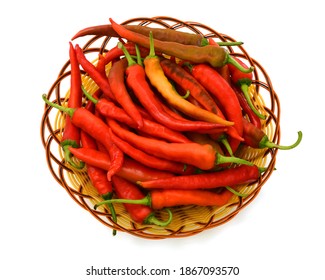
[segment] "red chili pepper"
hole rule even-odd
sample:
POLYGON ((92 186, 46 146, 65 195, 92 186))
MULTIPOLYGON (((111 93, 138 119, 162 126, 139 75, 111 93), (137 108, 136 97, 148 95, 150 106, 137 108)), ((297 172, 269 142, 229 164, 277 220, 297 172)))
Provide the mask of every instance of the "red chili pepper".
POLYGON ((112 100, 115 100, 115 98, 108 81, 96 68, 92 63, 88 61, 79 45, 76 45, 75 48, 78 61, 83 68, 89 75, 99 87, 107 97, 108 97, 112 100))
MULTIPOLYGON (((244 73, 240 71, 235 67, 233 65, 229 65, 228 67, 230 72, 232 82, 236 85, 240 87, 246 99, 248 104, 251 109, 258 117, 262 119, 266 119, 266 116, 261 114, 255 107, 252 102, 251 98, 248 91, 249 86, 252 84, 252 80, 253 76, 252 73, 244 73)), ((234 57, 235 60, 245 68, 247 69, 249 68, 243 61, 236 57, 234 57)))
MULTIPOLYGON (((87 173, 92 184, 96 189, 99 195, 101 195, 103 199, 107 200, 112 198, 113 192, 112 183, 109 181, 107 179, 106 171, 100 168, 87 164, 87 173)), ((83 131, 81 131, 81 142, 83 147, 88 148, 96 149, 97 147, 95 140, 89 135, 83 131)), ((111 204, 107 206, 109 206, 112 217, 112 219, 116 224, 117 220, 116 213, 114 208, 112 204, 111 204)), ((113 235, 116 235, 116 231, 114 228, 113 233, 113 235)))
POLYGON ((168 143, 160 140, 147 138, 136 134, 123 128, 114 120, 109 120, 109 125, 113 132, 119 137, 127 141, 138 148, 149 154, 159 157, 174 161, 188 164, 199 168, 203 170, 208 170, 212 168, 217 164, 232 162, 242 164, 253 165, 252 163, 242 159, 234 157, 227 157, 220 154, 217 154, 211 145, 201 145, 197 143, 168 143))
MULTIPOLYGON (((147 167, 132 159, 126 157, 120 170, 116 174, 121 177, 134 183, 138 181, 144 181, 153 180, 161 178, 165 178, 173 176, 174 174, 169 172, 163 171, 158 170, 147 167)), ((111 166, 111 162, 110 158, 108 154, 102 151, 97 150, 88 148, 76 148, 70 147, 71 153, 77 158, 92 166, 100 168, 108 171, 111 166)))
POLYGON ((127 70, 128 64, 127 59, 122 59, 115 63, 114 63, 109 73, 108 78, 111 88, 116 100, 122 107, 125 111, 137 124, 138 128, 143 127, 143 121, 142 117, 140 113, 137 109, 130 96, 125 85, 124 80, 125 71, 127 70))
POLYGON ((84 93, 91 102, 96 105, 96 109, 101 115, 118 121, 124 123, 133 128, 137 128, 141 131, 158 138, 164 139, 170 142, 188 143, 192 142, 183 135, 179 132, 170 129, 164 126, 159 123, 143 118, 143 126, 139 128, 131 117, 129 117, 123 109, 117 106, 113 103, 103 98, 97 99, 92 96, 84 89, 83 90, 84 93))
POLYGON ((111 137, 114 143, 126 154, 130 157, 146 166, 160 170, 166 171, 178 174, 189 174, 194 172, 193 168, 188 169, 186 165, 168 160, 156 157, 148 154, 138 149, 131 145, 127 142, 118 137, 113 133, 111 133, 111 137))
POLYGON ((278 145, 270 141, 267 135, 260 129, 245 119, 243 119, 244 128, 244 132, 243 135, 245 144, 246 144, 251 147, 256 148, 262 149, 263 148, 275 148, 283 150, 288 150, 294 148, 299 145, 302 139, 302 133, 300 130, 298 133, 298 138, 295 143, 289 146, 278 145))
MULTIPOLYGON (((239 136, 242 137, 243 131, 242 111, 237 97, 235 93, 231 87, 221 76, 215 69, 205 64, 199 64, 191 67, 190 70, 193 75, 211 94, 217 98, 217 100, 220 104, 220 106, 228 120, 234 122, 234 128, 236 129, 239 136)), ((229 139, 229 143, 234 154, 235 153, 240 143, 238 139, 232 137, 229 139)))
POLYGON ((236 186, 240 184, 245 184, 255 182, 260 176, 259 168, 255 165, 251 166, 241 165, 236 167, 230 168, 223 170, 204 174, 184 175, 167 178, 143 182, 137 182, 140 186, 146 189, 158 188, 165 189, 207 189, 230 186, 236 186))
MULTIPOLYGON (((243 71, 246 72, 246 71, 250 72, 254 69, 252 68, 248 70, 242 67, 233 59, 225 49, 218 46, 207 45, 201 47, 192 45, 188 45, 167 41, 163 41, 154 39, 154 43, 156 50, 162 53, 179 58, 183 60, 190 61, 194 63, 208 63, 214 67, 220 67, 228 63, 234 64, 238 67, 243 71)), ((114 30, 123 38, 142 46, 148 48, 150 47, 150 42, 148 37, 144 35, 128 30, 124 26, 120 25, 115 22, 110 18, 110 21, 114 30)))
MULTIPOLYGON (((70 41, 69 49, 69 53, 71 69, 70 80, 70 93, 68 101, 68 108, 76 108, 81 107, 82 103, 81 78, 79 66, 76 56, 75 49, 70 41)), ((68 115, 66 118, 66 122, 62 137, 61 143, 60 144, 63 149, 64 153, 64 157, 67 162, 75 168, 80 169, 84 167, 84 162, 77 164, 72 160, 71 155, 69 148, 71 146, 75 147, 79 147, 80 141, 80 129, 70 122, 72 121, 68 115)))
POLYGON ((90 135, 95 139, 103 144, 108 151, 110 155, 111 161, 111 165, 107 175, 108 180, 110 181, 112 175, 119 171, 123 164, 124 156, 120 149, 112 142, 109 131, 110 129, 101 119, 90 112, 84 108, 68 108, 60 106, 59 105, 48 100, 45 94, 41 96, 45 102, 49 105, 68 114, 71 118, 73 124, 86 132, 90 135))
POLYGON ((107 200, 99 203, 94 207, 96 208, 101 205, 105 204, 116 203, 123 203, 145 205, 149 206, 153 209, 157 210, 167 207, 182 206, 186 205, 209 206, 216 206, 218 207, 226 205, 234 194, 226 189, 221 192, 217 192, 204 190, 192 190, 170 189, 166 189, 160 190, 151 190, 146 196, 141 199, 136 200, 134 199, 117 199, 107 200))
MULTIPOLYGON (((204 122, 198 121, 193 121, 182 118, 183 119, 177 119, 172 117, 165 111, 163 106, 161 102, 159 102, 146 79, 146 75, 143 67, 134 65, 133 70, 129 69, 126 71, 127 79, 127 85, 131 88, 141 104, 156 121, 162 124, 171 129, 178 131, 196 131, 201 130, 207 132, 214 129, 225 129, 225 126, 213 123, 204 122)), ((123 48, 123 44, 119 46, 124 50, 125 56, 129 58, 128 52, 123 48)))
MULTIPOLYGON (((168 219, 166 221, 162 221, 158 220, 155 216, 155 212, 148 206, 142 205, 137 205, 126 203, 124 205, 127 211, 130 215, 133 221, 140 224, 153 224, 158 225, 164 227, 170 224, 172 220, 172 214, 170 210, 166 209, 169 215, 168 219)), ((138 187, 130 182, 124 179, 117 176, 113 176, 112 179, 115 191, 118 198, 132 200, 143 199, 144 195, 138 187)))

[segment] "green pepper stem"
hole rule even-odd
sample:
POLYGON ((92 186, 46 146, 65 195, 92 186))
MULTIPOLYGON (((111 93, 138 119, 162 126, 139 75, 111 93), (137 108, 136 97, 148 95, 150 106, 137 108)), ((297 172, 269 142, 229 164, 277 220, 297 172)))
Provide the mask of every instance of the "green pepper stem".
POLYGON ((125 47, 121 42, 118 42, 117 46, 122 50, 124 54, 126 59, 127 59, 128 65, 129 67, 133 65, 137 64, 135 60, 132 58, 130 54, 125 47))
POLYGON ((260 148, 275 148, 283 150, 287 150, 292 149, 296 147, 300 144, 303 135, 301 131, 298 131, 298 138, 294 144, 288 146, 278 145, 272 142, 268 139, 267 135, 264 136, 260 142, 259 145, 260 148))
POLYGON ((71 118, 73 116, 75 109, 73 108, 65 107, 61 106, 56 103, 52 102, 47 99, 46 94, 44 94, 43 93, 42 98, 45 102, 47 104, 52 107, 57 109, 63 112, 68 114, 71 118))
POLYGON ((254 69, 253 65, 248 68, 243 67, 241 64, 239 64, 227 51, 226 59, 226 63, 232 64, 233 65, 239 70, 244 73, 251 73, 254 69))
POLYGON ((99 101, 95 98, 87 91, 86 90, 83 86, 81 86, 82 90, 85 95, 92 103, 97 104, 98 102, 99 101))
POLYGON ((249 194, 245 194, 238 192, 232 188, 228 186, 226 186, 227 191, 228 190, 234 194, 240 197, 247 197, 248 195, 249 194))
MULTIPOLYGON (((117 218, 115 209, 113 205, 112 204, 108 204, 108 206, 110 210, 112 216, 112 220, 116 223, 117 223, 117 218)), ((108 193, 102 195, 102 198, 106 200, 107 200, 111 199, 113 194, 112 192, 108 192, 108 193)), ((116 229, 113 229, 113 236, 117 235, 116 234, 116 229)))
POLYGON ((147 57, 148 58, 152 58, 156 56, 155 51, 154 44, 154 40, 153 35, 151 30, 149 33, 149 38, 150 44, 149 53, 147 57))
POLYGON ((224 145, 230 156, 233 156, 233 152, 231 147, 225 135, 226 134, 224 134, 220 136, 218 140, 219 141, 224 145))
POLYGON ((216 43, 220 46, 238 46, 243 44, 244 43, 240 41, 232 42, 231 41, 225 42, 221 41, 223 42, 218 42, 216 43))
POLYGON ((254 113, 261 119, 265 120, 266 118, 266 116, 261 114, 255 107, 253 104, 249 95, 248 88, 249 90, 249 84, 245 82, 244 82, 242 83, 241 84, 241 89, 249 106, 254 113))
POLYGON ((254 165, 253 163, 243 159, 237 157, 231 156, 224 156, 218 153, 217 152, 216 162, 215 162, 218 166, 218 164, 229 163, 245 164, 246 165, 252 166, 254 165))
POLYGON ((94 206, 95 211, 99 206, 106 204, 119 203, 135 204, 151 206, 151 199, 150 195, 148 195, 144 197, 144 198, 136 200, 130 199, 113 199, 105 200, 100 202, 95 205, 94 206))
POLYGON ((145 220, 144 223, 147 224, 152 224, 157 225, 163 227, 165 227, 171 223, 173 217, 172 213, 170 209, 167 208, 165 209, 168 214, 168 219, 166 221, 162 221, 156 218, 155 216, 155 212, 151 213, 145 220))
POLYGON ((85 163, 81 161, 77 164, 73 161, 72 157, 72 153, 70 152, 69 147, 78 147, 78 144, 77 146, 76 141, 66 140, 61 143, 62 149, 63 147, 64 157, 65 161, 71 165, 73 167, 80 170, 81 169, 83 169, 85 165, 85 163))
POLYGON ((137 44, 135 46, 137 60, 137 64, 140 64, 138 65, 143 66, 143 64, 141 56, 140 50, 137 44))

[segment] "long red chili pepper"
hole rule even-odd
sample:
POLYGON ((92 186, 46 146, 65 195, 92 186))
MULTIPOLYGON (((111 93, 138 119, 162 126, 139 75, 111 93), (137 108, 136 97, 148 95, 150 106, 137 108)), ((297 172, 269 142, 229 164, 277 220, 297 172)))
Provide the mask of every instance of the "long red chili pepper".
POLYGON ((167 189, 207 189, 230 186, 235 186, 241 184, 245 184, 255 182, 260 176, 259 168, 255 165, 251 166, 241 165, 236 167, 230 168, 223 170, 204 174, 184 175, 178 176, 162 179, 143 182, 136 182, 142 187, 148 189, 156 188, 167 189))
MULTIPOLYGON (((181 59, 195 63, 208 63, 215 67, 219 67, 229 63, 236 65, 240 69, 245 72, 251 72, 253 68, 247 70, 237 63, 229 54, 225 49, 218 46, 208 45, 200 47, 199 46, 187 45, 173 42, 165 41, 154 39, 154 44, 157 51, 164 53, 171 56, 177 57, 181 59)), ((127 29, 123 26, 116 23, 110 17, 110 21, 114 30, 122 37, 128 40, 145 47, 150 48, 150 41, 148 37, 144 35, 131 31, 127 29)))
POLYGON ((194 105, 182 97, 178 94, 173 86, 165 75, 163 70, 160 64, 160 58, 155 55, 154 44, 152 35, 150 37, 150 51, 148 56, 144 60, 145 72, 151 84, 155 87, 168 103, 176 109, 189 116, 195 119, 214 123, 218 123, 224 125, 229 126, 233 125, 233 123, 209 111, 200 108, 194 105))
MULTIPOLYGON (((228 120, 234 122, 234 127, 237 131, 240 137, 242 136, 243 130, 242 111, 237 97, 235 93, 231 87, 220 75, 215 69, 205 64, 200 64, 190 67, 190 69, 192 74, 211 94, 217 98, 217 100, 220 104, 220 106, 228 120)), ((232 137, 229 139, 229 143, 234 154, 235 153, 240 143, 238 139, 232 137)))
POLYGON ((117 199, 107 200, 99 203, 95 205, 95 208, 99 207, 100 205, 114 203, 122 203, 146 205, 156 210, 165 208, 166 207, 182 206, 186 205, 209 206, 223 206, 228 203, 233 195, 234 194, 226 189, 218 193, 213 191, 203 190, 191 190, 171 189, 155 190, 151 190, 146 196, 141 199, 136 200, 132 199, 117 199))
MULTIPOLYGON (((124 203, 125 208, 130 215, 133 221, 140 224, 154 224, 160 226, 165 227, 171 223, 172 219, 172 213, 168 208, 166 210, 169 216, 167 220, 165 221, 158 220, 155 216, 155 212, 149 206, 143 205, 137 205, 126 203, 124 203)), ((113 176, 112 179, 115 191, 118 198, 130 200, 134 200, 141 199, 145 196, 137 186, 126 180, 117 176, 113 176)), ((97 208, 97 206, 94 207, 97 208)))
MULTIPOLYGON (((228 67, 230 72, 232 82, 236 85, 240 87, 246 99, 248 104, 251 109, 258 117, 262 119, 266 119, 266 116, 260 113, 256 108, 252 102, 248 89, 252 82, 253 77, 252 73, 244 73, 240 71, 235 67, 233 65, 229 65, 228 67)), ((235 60, 245 68, 249 68, 243 61, 236 57, 234 57, 235 60)))
POLYGON ((263 148, 275 148, 283 150, 287 150, 292 149, 298 146, 302 139, 303 135, 301 131, 298 131, 298 138, 294 144, 288 146, 278 145, 270 141, 267 135, 260 129, 245 119, 243 119, 244 127, 244 131, 243 135, 245 144, 246 144, 251 147, 256 148, 262 149, 263 148))
POLYGON ((133 120, 137 123, 138 128, 143 127, 143 120, 141 115, 131 98, 125 85, 124 80, 125 72, 128 67, 128 63, 126 59, 122 59, 114 63, 109 73, 108 78, 111 88, 116 100, 133 120))
MULTIPOLYGON (((83 90, 84 93, 91 102, 96 105, 96 109, 101 115, 115 120, 124 123, 133 128, 137 128, 136 123, 126 113, 123 109, 117 106, 113 103, 104 98, 98 99, 95 98, 91 95, 84 89, 83 90)), ((192 142, 181 133, 170 129, 164 126, 159 123, 152 121, 143 117, 143 125, 139 130, 155 137, 167 140, 167 141, 172 142, 187 143, 192 142)))
MULTIPOLYGON (((101 195, 103 199, 107 200, 112 198, 113 194, 113 190, 111 182, 107 180, 107 176, 106 173, 108 172, 100 168, 87 164, 87 173, 93 186, 95 187, 99 195, 101 195)), ((96 149, 97 147, 95 140, 89 135, 85 132, 81 130, 81 141, 82 147, 96 149)), ((116 224, 117 220, 116 213, 114 208, 112 204, 111 204, 107 206, 109 206, 112 217, 112 219, 116 224)), ((113 235, 116 235, 116 230, 114 229, 113 231, 113 235)))
POLYGON ((78 44, 75 47, 77 57, 78 61, 82 67, 89 75, 99 87, 103 92, 106 96, 115 101, 115 97, 111 89, 110 85, 108 81, 96 68, 90 61, 88 61, 84 54, 82 49, 80 48, 78 44))
POLYGON ((174 162, 169 160, 160 158, 146 153, 141 150, 136 148, 125 141, 118 137, 113 133, 111 133, 111 137, 114 143, 126 154, 135 160, 149 167, 178 174, 186 174, 193 173, 193 167, 189 170, 186 165, 178 162, 174 162))
MULTIPOLYGON (((70 82, 70 93, 68 101, 68 107, 72 108, 76 108, 81 107, 82 103, 81 78, 79 66, 76 55, 75 50, 71 42, 70 41, 69 48, 69 53, 71 69, 70 82)), ((60 144, 63 149, 64 153, 64 157, 67 162, 75 168, 80 169, 84 167, 84 163, 82 162, 76 163, 72 160, 71 155, 69 148, 71 146, 75 147, 79 147, 80 143, 80 129, 70 122, 72 121, 69 116, 67 116, 65 126, 60 144)))
MULTIPOLYGON (((130 158, 125 157, 123 164, 121 168, 116 174, 121 177, 134 183, 138 181, 144 181, 153 180, 161 178, 165 178, 173 176, 174 174, 169 172, 158 170, 145 166, 134 160, 130 158)), ((72 154, 77 158, 83 161, 87 164, 103 169, 107 171, 111 168, 111 161, 109 156, 107 153, 93 149, 87 148, 77 148, 69 147, 72 154)))
POLYGON ((119 171, 123 164, 124 156, 120 149, 113 143, 110 137, 109 128, 101 119, 90 112, 84 108, 68 108, 64 107, 52 102, 47 99, 45 94, 43 94, 42 97, 47 104, 64 112, 71 117, 71 120, 74 125, 80 128, 89 134, 95 139, 103 144, 108 151, 110 155, 111 161, 111 166, 107 174, 108 181, 110 180, 112 175, 119 171))
MULTIPOLYGON (((206 132, 216 129, 220 128, 224 130, 225 126, 218 124, 199 121, 193 121, 182 118, 178 119, 171 117, 165 110, 161 102, 158 101, 147 80, 146 79, 146 75, 144 69, 138 63, 138 68, 134 63, 134 66, 126 71, 127 79, 127 85, 131 88, 141 104, 156 121, 162 124, 171 129, 178 131, 198 131, 200 130, 206 132)), ((130 57, 130 56, 121 43, 120 45, 129 61, 131 65, 134 61, 130 57)))
POLYGON ((211 145, 201 145, 197 143, 169 143, 160 140, 147 138, 136 134, 123 128, 114 120, 109 120, 109 126, 116 135, 149 154, 170 160, 188 164, 199 168, 203 170, 208 170, 212 168, 217 164, 220 164, 230 162, 241 164, 253 165, 252 163, 240 158, 234 157, 227 157, 217 153, 215 151, 211 145))

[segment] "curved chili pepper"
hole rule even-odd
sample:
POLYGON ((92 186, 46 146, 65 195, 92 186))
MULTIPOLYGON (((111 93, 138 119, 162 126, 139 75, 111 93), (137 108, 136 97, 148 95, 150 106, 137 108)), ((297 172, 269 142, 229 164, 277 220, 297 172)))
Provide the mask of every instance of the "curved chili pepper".
MULTIPOLYGON (((242 137, 243 130, 242 111, 237 97, 235 93, 231 87, 221 76, 216 70, 208 65, 204 64, 198 64, 190 67, 191 72, 194 77, 214 96, 215 96, 220 105, 220 106, 228 120, 234 122, 234 128, 236 129, 239 136, 242 137)), ((232 137, 229 140, 229 142, 232 152, 235 153, 241 141, 232 137)))
MULTIPOLYGON (((178 174, 184 174, 189 173, 186 165, 157 157, 150 155, 134 147, 127 142, 116 136, 115 134, 111 132, 111 137, 114 143, 126 154, 130 157, 146 166, 160 170, 166 171, 178 174)), ((189 172, 192 173, 193 169, 189 172)))
POLYGON ((82 49, 80 48, 78 44, 75 47, 77 57, 78 61, 82 67, 89 75, 103 92, 106 96, 113 100, 115 100, 115 98, 108 81, 96 68, 92 63, 88 61, 84 54, 82 49))
MULTIPOLYGON (((86 96, 92 103, 96 105, 96 110, 103 116, 111 118, 120 122, 124 123, 133 128, 137 128, 136 123, 130 118, 122 108, 118 107, 113 103, 103 98, 99 99, 95 98, 91 95, 83 88, 83 91, 86 96)), ((143 126, 140 128, 138 128, 140 132, 141 131, 158 138, 164 139, 171 142, 185 143, 192 142, 185 137, 182 133, 172 130, 164 126, 159 123, 143 118, 143 126)))
MULTIPOLYGON (((182 44, 191 45, 204 46, 209 43, 205 37, 200 34, 184 32, 171 29, 163 28, 153 28, 145 26, 139 25, 124 25, 125 28, 134 32, 142 34, 149 37, 150 30, 153 34, 158 40, 177 42, 182 44)), ((88 27, 81 30, 74 35, 71 40, 81 37, 89 35, 105 36, 114 37, 119 37, 119 34, 115 32, 111 25, 107 24, 105 25, 101 25, 88 27)), ((221 46, 226 46, 241 45, 243 42, 217 42, 221 46)))
POLYGON ((263 148, 275 148, 283 150, 287 150, 292 149, 296 147, 300 144, 303 135, 301 131, 298 131, 298 138, 294 144, 288 146, 278 145, 270 141, 267 135, 260 129, 245 119, 243 119, 244 127, 244 131, 243 135, 244 139, 244 143, 251 147, 256 148, 262 149, 263 148))
POLYGON ((156 210, 165 208, 166 207, 182 206, 186 205, 209 206, 217 206, 219 207, 227 204, 233 195, 233 193, 226 189, 221 192, 217 192, 205 190, 193 190, 171 189, 166 189, 160 190, 151 190, 146 196, 141 199, 136 200, 128 199, 116 199, 108 200, 100 202, 95 205, 95 209, 101 205, 113 203, 122 203, 146 205, 156 210))
POLYGON ((180 96, 176 91, 165 75, 163 70, 160 64, 160 58, 155 55, 154 47, 153 42, 153 38, 154 37, 150 36, 150 51, 149 55, 145 58, 144 62, 145 68, 145 72, 152 85, 156 88, 159 92, 171 106, 189 116, 198 120, 221 124, 226 126, 230 126, 234 123, 226 120, 215 114, 203 109, 199 108, 180 96))
POLYGON ((137 109, 130 96, 125 85, 124 81, 124 77, 127 67, 133 67, 128 65, 127 59, 122 59, 114 63, 109 73, 108 78, 111 88, 116 100, 133 120, 137 123, 138 128, 143 127, 143 121, 142 117, 140 113, 137 109))
MULTIPOLYGON (((218 124, 199 121, 193 121, 182 118, 177 119, 173 117, 166 112, 162 103, 158 101, 148 82, 146 78, 145 70, 138 63, 138 67, 132 67, 132 71, 128 70, 126 71, 127 79, 127 85, 131 88, 141 104, 156 121, 162 124, 171 129, 178 131, 196 131, 200 130, 206 132, 210 131, 214 129, 220 129, 224 130, 225 126, 218 124)), ((132 59, 122 44, 118 45, 123 49, 127 59, 128 59, 132 65, 132 59)))
MULTIPOLYGON (((109 181, 107 179, 106 171, 100 168, 87 164, 87 173, 92 184, 96 189, 99 195, 101 195, 103 199, 107 200, 112 198, 113 192, 112 183, 109 181)), ((97 147, 95 140, 89 135, 85 132, 81 130, 81 143, 83 147, 88 148, 96 149, 97 147)), ((116 213, 114 208, 112 204, 111 204, 107 206, 109 206, 112 217, 112 219, 116 224, 117 220, 116 213)), ((113 235, 116 235, 116 231, 117 230, 113 229, 113 235)))
MULTIPOLYGON (((173 173, 162 171, 147 167, 132 159, 126 157, 120 170, 116 174, 121 177, 134 183, 138 181, 144 181, 170 177, 174 175, 173 173)), ((93 149, 89 148, 77 148, 69 147, 72 154, 77 158, 83 161, 87 164, 100 168, 107 171, 110 169, 111 163, 110 157, 107 153, 93 149)))
MULTIPOLYGON (((172 220, 172 213, 168 208, 166 210, 169 216, 167 220, 165 221, 158 220, 155 216, 155 212, 149 206, 143 205, 137 205, 126 203, 124 203, 125 208, 130 215, 133 221, 140 224, 152 224, 164 227, 170 224, 172 220)), ((128 200, 136 200, 141 199, 145 196, 137 186, 126 180, 117 176, 113 176, 112 179, 114 187, 117 197, 128 200)), ((95 205, 95 209, 98 207, 95 205)))
MULTIPOLYGON (((233 64, 241 70, 245 72, 252 72, 254 67, 247 69, 243 68, 237 61, 233 59, 225 49, 218 46, 208 45, 202 47, 190 45, 181 44, 176 42, 170 42, 154 39, 154 43, 156 50, 162 53, 195 63, 208 63, 214 67, 220 67, 228 63, 233 64)), ((127 29, 123 26, 116 23, 110 17, 110 21, 113 28, 121 37, 140 45, 147 48, 150 48, 150 41, 148 37, 138 33, 133 32, 127 29)))
POLYGON ((46 94, 43 94, 42 97, 45 102, 49 105, 59 110, 64 112, 71 117, 71 120, 73 124, 86 132, 90 135, 95 139, 103 144, 108 151, 110 155, 111 161, 111 165, 109 170, 107 173, 107 177, 110 182, 111 176, 120 170, 123 164, 124 156, 120 149, 113 143, 110 137, 109 128, 101 119, 90 112, 84 108, 67 108, 59 105, 50 101, 46 98, 46 94))
MULTIPOLYGON (((230 72, 232 82, 236 85, 240 87, 246 99, 248 104, 251 109, 258 117, 262 119, 266 119, 266 116, 262 114, 257 110, 253 104, 250 96, 248 90, 249 86, 252 84, 252 80, 253 76, 252 73, 244 73, 240 71, 235 67, 233 65, 229 65, 228 67, 230 72)), ((235 60, 244 67, 248 69, 248 67, 243 61, 236 57, 234 57, 235 60)))
MULTIPOLYGON (((82 103, 81 78, 80 72, 79 65, 76 55, 75 50, 71 42, 69 42, 69 53, 71 69, 70 80, 70 95, 68 101, 68 107, 72 108, 76 108, 81 107, 82 103)), ((75 147, 79 147, 80 141, 80 129, 70 122, 72 121, 69 116, 67 116, 65 126, 60 144, 63 149, 64 153, 64 157, 65 161, 75 168, 80 169, 84 168, 84 163, 80 161, 78 165, 72 160, 71 155, 69 148, 70 146, 75 147)))
POLYGON ((169 143, 160 140, 147 138, 136 134, 123 128, 114 120, 109 120, 108 123, 113 132, 119 137, 147 153, 163 158, 174 161, 188 164, 199 168, 203 170, 208 170, 212 168, 217 164, 220 164, 230 162, 241 164, 253 165, 252 163, 243 159, 235 157, 227 157, 215 152, 215 151, 211 145, 201 145, 197 143, 169 143))
POLYGON ((137 182, 140 186, 146 189, 158 188, 163 189, 208 189, 229 186, 235 186, 241 184, 245 184, 255 182, 260 176, 259 168, 256 166, 241 165, 236 167, 230 168, 223 170, 204 174, 184 175, 161 179, 143 182, 137 182))

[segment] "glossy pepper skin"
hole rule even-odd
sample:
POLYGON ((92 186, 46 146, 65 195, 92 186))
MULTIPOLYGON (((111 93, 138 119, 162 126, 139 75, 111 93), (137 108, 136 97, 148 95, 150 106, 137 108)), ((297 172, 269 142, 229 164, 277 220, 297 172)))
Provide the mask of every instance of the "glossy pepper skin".
MULTIPOLYGON (((177 30, 162 28, 151 28, 146 26, 138 25, 124 25, 125 29, 147 36, 148 36, 151 31, 156 39, 163 41, 168 41, 177 42, 181 44, 203 46, 208 44, 207 39, 202 36, 201 34, 197 34, 177 31, 177 30)), ((81 30, 75 34, 72 38, 72 40, 76 39, 76 38, 88 35, 97 35, 113 37, 119 37, 119 35, 109 23, 105 25, 92 26, 81 30)))
POLYGON ((250 183, 256 181, 260 176, 259 168, 256 166, 241 165, 236 167, 214 172, 203 174, 187 175, 179 176, 175 176, 168 178, 143 182, 138 182, 138 184, 144 188, 149 189, 155 188, 168 189, 207 189, 230 186, 237 186, 235 185, 250 183))
MULTIPOLYGON (((71 68, 70 81, 70 93, 68 101, 68 108, 77 108, 81 107, 82 103, 81 78, 79 66, 75 50, 71 42, 69 44, 69 55, 71 68)), ((84 165, 81 161, 78 165, 72 160, 71 155, 69 151, 69 146, 75 147, 79 147, 80 143, 80 128, 76 127, 71 121, 70 117, 67 115, 65 126, 60 144, 63 149, 65 158, 66 161, 75 168, 80 169, 84 167, 84 165)))
MULTIPOLYGON (((228 63, 234 64, 237 67, 242 71, 247 72, 253 71, 253 67, 248 69, 241 67, 229 54, 225 49, 218 46, 212 45, 199 46, 191 45, 187 45, 175 42, 163 41, 155 39, 154 42, 156 50, 162 53, 175 57, 179 58, 186 61, 190 61, 194 63, 207 63, 214 67, 220 67, 228 63)), ((141 46, 148 48, 150 47, 150 42, 148 37, 144 35, 130 31, 123 26, 118 24, 110 18, 110 21, 113 28, 121 37, 133 42, 141 46)))

